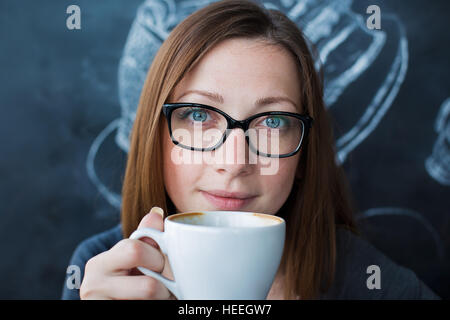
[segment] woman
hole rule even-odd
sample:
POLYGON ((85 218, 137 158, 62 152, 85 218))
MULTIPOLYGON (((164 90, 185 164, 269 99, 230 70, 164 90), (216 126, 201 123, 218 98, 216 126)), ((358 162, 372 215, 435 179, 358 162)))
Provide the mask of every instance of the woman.
MULTIPOLYGON (((71 263, 84 268, 84 277, 79 293, 82 299, 174 299, 173 295, 160 282, 137 271, 138 266, 147 267, 173 279, 168 259, 150 238, 143 241, 127 239, 136 228, 152 227, 163 231, 163 215, 196 210, 236 210, 268 213, 284 217, 287 226, 285 247, 280 267, 267 299, 361 298, 366 299, 389 298, 437 298, 411 271, 396 265, 357 236, 347 184, 342 169, 336 166, 331 125, 323 101, 322 83, 314 69, 314 62, 304 37, 295 24, 279 11, 267 10, 252 2, 244 1, 221 1, 210 5, 189 16, 174 29, 159 50, 150 68, 143 89, 131 137, 131 143, 122 193, 121 226, 86 241, 77 248, 71 263), (179 135, 187 123, 215 124, 220 133, 226 134, 225 139, 211 136, 205 140, 179 135), (382 272, 382 282, 373 288, 369 284, 367 269, 374 265, 382 272), (263 138, 277 141, 277 145, 266 147, 245 131, 266 132, 263 138), (232 154, 233 161, 205 162, 204 155, 215 156, 232 154), (247 120, 246 125, 232 127, 230 119, 247 120), (258 163, 247 161, 245 155, 258 154, 258 163), (275 168, 268 174, 263 174, 263 168, 275 168)), ((77 291, 63 293, 65 298, 78 298, 77 291)))

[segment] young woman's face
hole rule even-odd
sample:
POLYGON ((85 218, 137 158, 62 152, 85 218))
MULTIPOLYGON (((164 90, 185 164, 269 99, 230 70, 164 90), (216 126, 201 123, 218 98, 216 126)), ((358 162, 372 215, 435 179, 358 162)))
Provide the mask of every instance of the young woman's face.
MULTIPOLYGON (((276 214, 287 199, 292 187, 300 154, 285 158, 271 158, 256 156, 257 161, 249 161, 249 151, 243 130, 238 128, 232 130, 230 135, 221 147, 227 155, 225 161, 194 161, 196 155, 202 157, 202 152, 182 149, 172 143, 167 128, 163 137, 164 176, 167 193, 179 212, 202 210, 230 210, 249 211, 276 214), (187 161, 174 161, 174 155, 180 155, 187 161)), ((300 87, 296 64, 293 57, 283 48, 248 39, 231 39, 221 43, 208 52, 191 72, 187 74, 174 90, 171 102, 185 102, 198 103, 216 107, 237 120, 243 120, 257 113, 268 111, 285 111, 299 113, 300 87), (274 99, 256 104, 266 97, 281 97, 286 98, 278 101, 274 99)), ((210 155, 219 154, 219 150, 209 151, 210 155)))

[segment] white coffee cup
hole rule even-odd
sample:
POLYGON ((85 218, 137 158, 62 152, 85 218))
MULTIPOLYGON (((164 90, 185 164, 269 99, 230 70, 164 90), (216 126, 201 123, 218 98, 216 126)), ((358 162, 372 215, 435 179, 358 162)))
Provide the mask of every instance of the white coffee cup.
POLYGON ((149 228, 141 228, 132 233, 130 239, 139 239, 145 237, 152 238, 157 242, 163 253, 167 255, 174 277, 174 281, 167 279, 160 274, 142 267, 137 267, 141 272, 162 282, 178 299, 225 300, 233 299, 256 300, 262 300, 266 299, 278 269, 283 252, 285 237, 285 221, 277 216, 259 213, 228 211, 206 211, 181 213, 168 216, 164 221, 164 232, 149 228))

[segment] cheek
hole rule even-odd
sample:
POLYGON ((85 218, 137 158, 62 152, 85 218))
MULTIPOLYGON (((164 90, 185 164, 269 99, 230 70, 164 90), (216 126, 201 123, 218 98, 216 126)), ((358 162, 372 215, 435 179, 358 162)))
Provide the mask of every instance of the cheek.
MULTIPOLYGON (((174 199, 178 199, 182 194, 181 181, 183 178, 184 165, 175 163, 172 159, 172 155, 175 147, 170 138, 168 132, 165 131, 162 142, 163 150, 163 170, 164 184, 167 192, 173 203, 174 199)), ((173 204, 177 205, 176 203, 173 204)))
POLYGON ((264 200, 263 198, 266 208, 266 212, 273 214, 277 212, 283 205, 287 199, 291 191, 293 184, 299 158, 298 155, 292 157, 283 159, 279 159, 278 169, 276 174, 272 175, 260 175, 260 184, 263 188, 264 200))
POLYGON ((163 144, 163 172, 165 188, 170 198, 176 207, 181 210, 185 210, 185 207, 189 206, 189 201, 192 201, 192 194, 190 186, 196 185, 195 183, 201 175, 202 169, 199 165, 191 165, 180 162, 173 161, 173 154, 179 154, 180 148, 175 146, 167 135, 168 140, 166 138, 163 144))

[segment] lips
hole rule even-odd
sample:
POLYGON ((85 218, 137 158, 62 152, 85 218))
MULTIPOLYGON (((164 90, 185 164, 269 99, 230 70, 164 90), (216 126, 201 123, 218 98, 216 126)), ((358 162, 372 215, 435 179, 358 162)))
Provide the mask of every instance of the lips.
POLYGON ((213 190, 211 191, 201 191, 202 194, 209 202, 220 210, 238 210, 244 207, 250 203, 256 196, 248 193, 242 192, 229 192, 221 190, 213 190))

